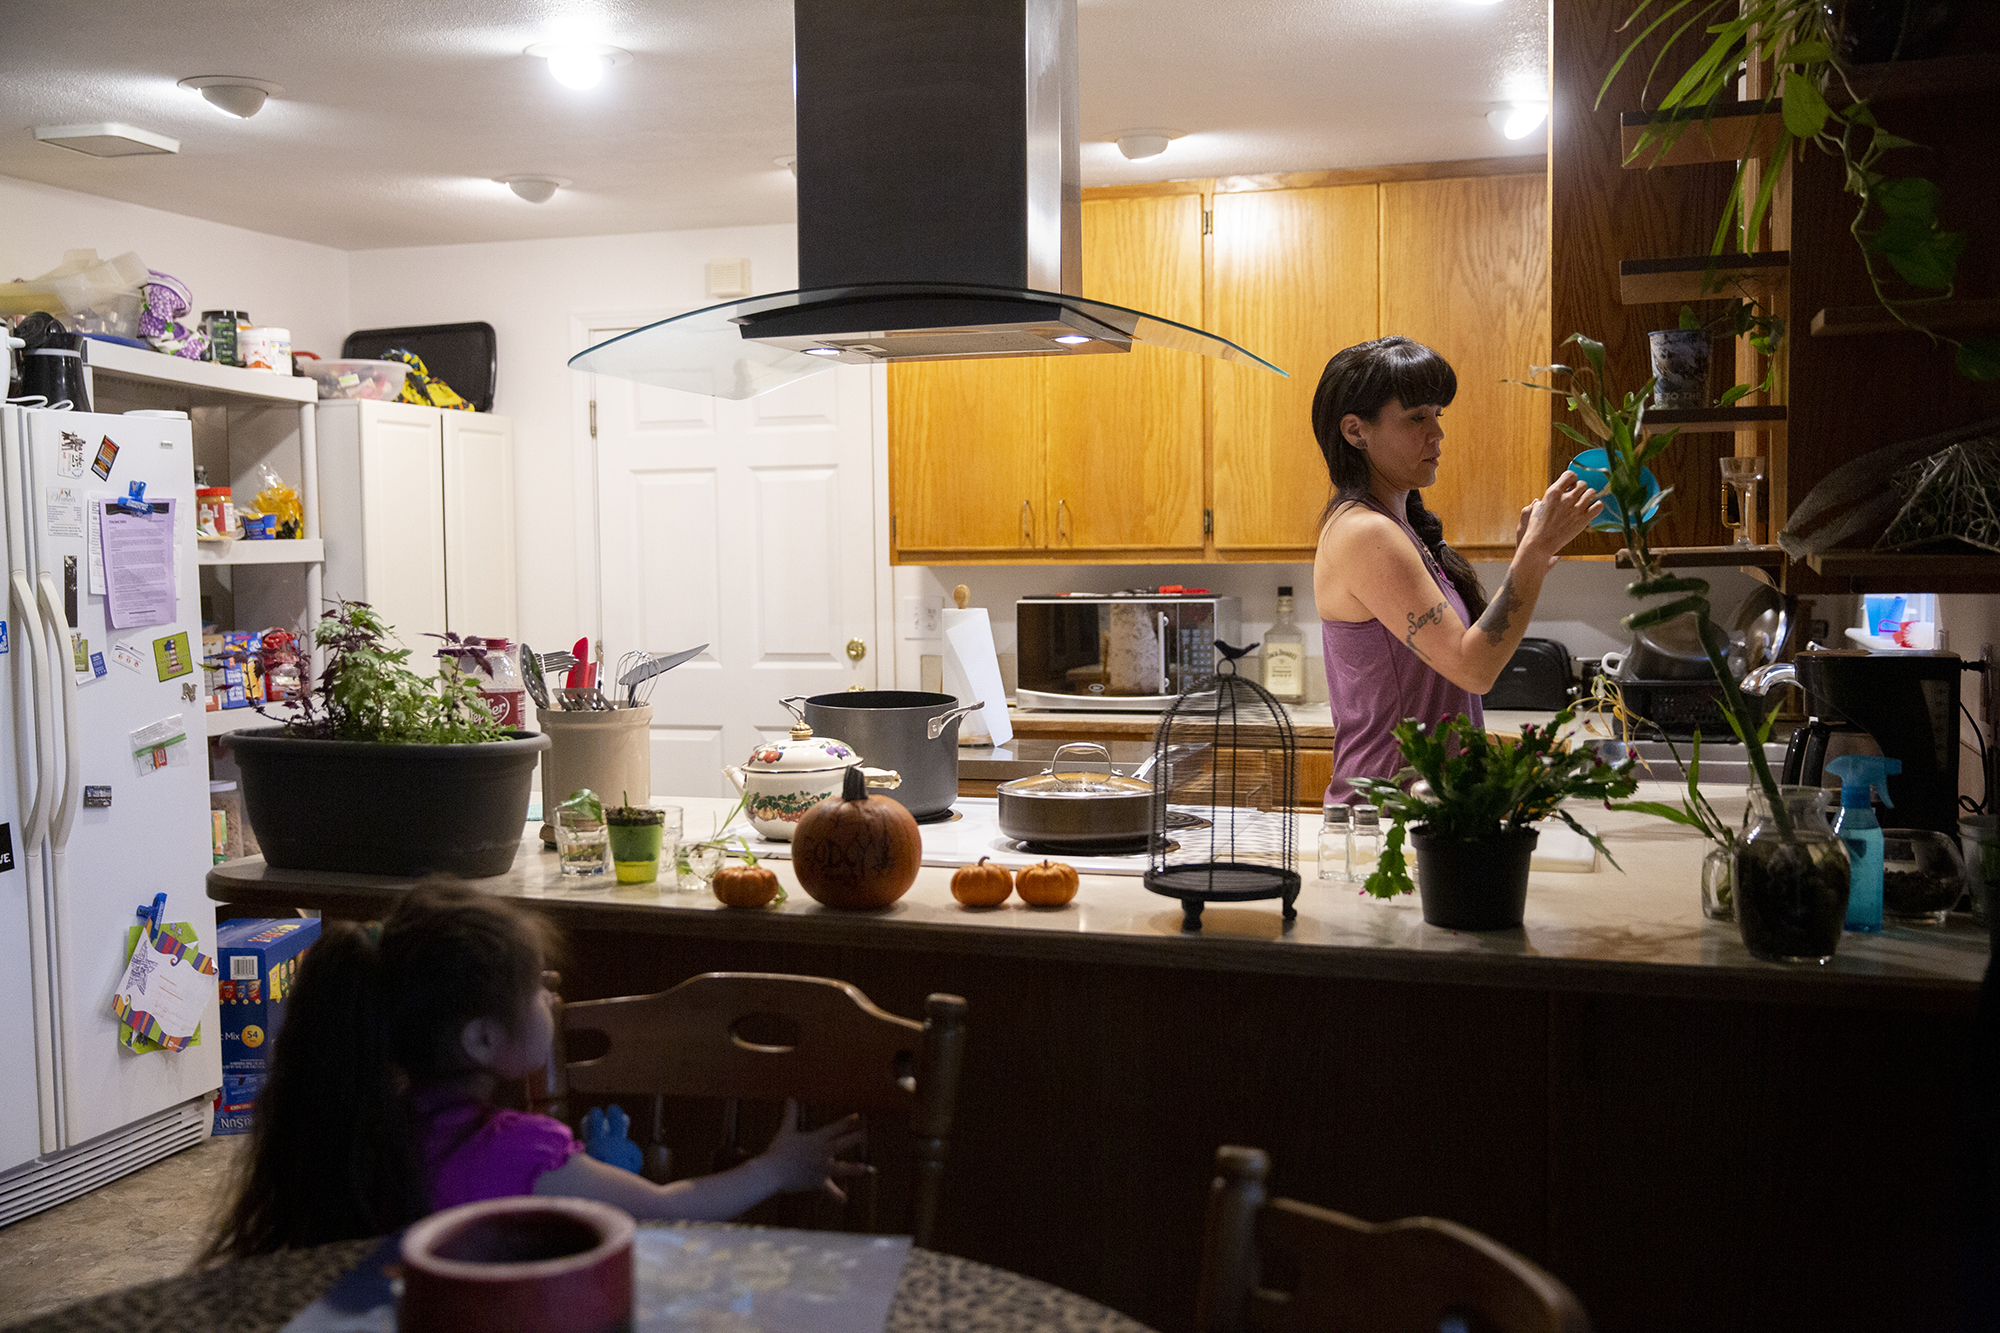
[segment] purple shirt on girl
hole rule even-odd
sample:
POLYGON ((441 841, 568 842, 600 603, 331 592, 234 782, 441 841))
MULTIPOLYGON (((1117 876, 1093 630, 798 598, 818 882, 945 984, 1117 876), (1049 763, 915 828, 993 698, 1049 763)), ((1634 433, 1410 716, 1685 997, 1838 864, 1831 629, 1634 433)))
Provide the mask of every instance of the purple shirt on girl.
MULTIPOLYGON (((1324 799, 1329 803, 1351 803, 1360 799, 1348 780, 1357 777, 1391 778, 1404 766, 1392 728, 1407 717, 1432 725, 1463 713, 1476 725, 1483 725, 1482 699, 1438 674, 1379 619, 1353 622, 1323 621, 1323 650, 1330 710, 1335 729, 1333 744, 1333 777, 1324 799)), ((1443 575, 1419 536, 1400 515, 1390 514, 1418 549, 1443 596, 1463 623, 1470 623, 1465 602, 1448 578, 1443 575)), ((1369 500, 1379 513, 1389 511, 1369 500)))
POLYGON ((416 1094, 412 1104, 418 1150, 432 1211, 481 1200, 530 1194, 538 1177, 564 1165, 583 1148, 565 1124, 550 1117, 498 1108, 456 1089, 438 1089, 416 1094))

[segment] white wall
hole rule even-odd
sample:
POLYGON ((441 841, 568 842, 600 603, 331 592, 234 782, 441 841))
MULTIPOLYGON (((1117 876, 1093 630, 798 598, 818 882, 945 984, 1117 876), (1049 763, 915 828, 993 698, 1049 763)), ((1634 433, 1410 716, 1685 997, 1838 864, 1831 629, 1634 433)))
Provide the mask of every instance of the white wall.
POLYGON ((569 372, 565 362, 577 350, 576 320, 591 317, 657 318, 714 303, 704 292, 707 260, 749 257, 757 293, 787 290, 796 284, 796 229, 789 225, 364 251, 350 253, 352 328, 483 320, 495 326, 497 346, 495 411, 513 418, 516 456, 517 554, 521 634, 529 642, 551 650, 597 630, 591 459, 580 438, 589 378, 569 372))
MULTIPOLYGON (((245 309, 254 321, 289 328, 296 347, 337 357, 341 340, 350 328, 348 292, 350 255, 335 249, 7 177, 0 177, 0 281, 35 277, 59 265, 68 249, 94 248, 103 259, 134 251, 152 268, 179 278, 193 295, 195 317, 205 308, 245 309)), ((116 162, 106 161, 103 169, 115 172, 116 162)))

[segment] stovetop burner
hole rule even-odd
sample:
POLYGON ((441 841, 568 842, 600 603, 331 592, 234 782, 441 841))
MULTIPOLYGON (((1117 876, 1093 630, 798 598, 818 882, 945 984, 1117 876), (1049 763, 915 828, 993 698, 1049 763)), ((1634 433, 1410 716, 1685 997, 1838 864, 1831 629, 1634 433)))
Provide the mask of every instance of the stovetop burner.
POLYGON ((920 826, 944 824, 959 821, 964 817, 957 811, 953 809, 948 809, 942 812, 937 812, 914 818, 920 826))
MULTIPOLYGON (((1145 838, 1118 840, 1084 844, 1048 844, 1022 840, 1012 840, 1004 838, 996 840, 995 846, 1003 850, 1055 858, 1066 856, 1083 857, 1096 857, 1147 854, 1149 841, 1145 838)), ((1165 848, 1169 853, 1178 849, 1179 843, 1167 838, 1165 848)))

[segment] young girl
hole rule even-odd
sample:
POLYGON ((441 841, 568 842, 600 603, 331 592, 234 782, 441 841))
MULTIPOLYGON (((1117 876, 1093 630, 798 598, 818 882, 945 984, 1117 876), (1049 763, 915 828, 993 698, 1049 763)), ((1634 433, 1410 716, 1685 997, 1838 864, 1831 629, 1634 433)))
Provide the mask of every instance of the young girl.
POLYGON ((614 1204, 640 1218, 714 1220, 731 1218, 775 1193, 837 1188, 829 1177, 861 1167, 832 1160, 862 1138, 853 1116, 806 1133, 795 1129, 796 1107, 788 1103, 778 1135, 762 1155, 722 1173, 660 1185, 586 1156, 565 1125, 549 1117, 496 1108, 488 1100, 498 1085, 544 1067, 554 1035, 550 997, 540 981, 554 935, 543 919, 475 891, 450 886, 413 889, 376 928, 329 922, 299 973, 256 1112, 248 1169, 209 1246, 210 1257, 236 1257, 392 1232, 435 1210, 474 1200, 529 1193, 586 1197, 614 1204))

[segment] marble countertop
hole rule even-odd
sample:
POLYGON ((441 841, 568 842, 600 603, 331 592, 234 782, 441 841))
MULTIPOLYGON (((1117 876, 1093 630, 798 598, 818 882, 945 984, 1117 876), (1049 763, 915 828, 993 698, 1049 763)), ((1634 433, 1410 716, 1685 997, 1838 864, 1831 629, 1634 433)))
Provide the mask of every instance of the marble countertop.
MULTIPOLYGON (((1059 909, 1028 908, 1015 899, 996 909, 968 910, 951 898, 949 868, 925 866, 904 898, 878 913, 823 909, 802 892, 788 862, 769 861, 790 895, 785 904, 753 910, 723 908, 709 893, 618 887, 597 878, 572 888, 530 829, 510 873, 474 883, 547 910, 567 928, 845 944, 1183 968, 1777 1000, 1792 1003, 1877 1003, 1894 1007, 1970 1011, 1987 961, 1987 934, 1969 921, 1934 927, 1891 926, 1875 937, 1844 935, 1837 956, 1826 967, 1789 967, 1750 957, 1733 924, 1706 921, 1699 908, 1699 866, 1709 844, 1691 830, 1650 817, 1586 806, 1578 817, 1601 832, 1623 870, 1602 863, 1592 873, 1533 872, 1523 929, 1488 933, 1454 932, 1425 924, 1415 895, 1388 901, 1369 899, 1352 883, 1319 879, 1311 838, 1301 839, 1298 919, 1285 929, 1276 901, 1208 907, 1200 934, 1182 933, 1180 903, 1148 891, 1138 876, 1084 875, 1077 899, 1059 909)), ((214 867, 207 880, 212 899, 255 906, 317 908, 352 917, 373 915, 417 881, 374 876, 274 870, 251 857, 214 867)), ((689 836, 706 836, 732 803, 716 798, 680 799, 689 836)), ((1742 790, 1718 789, 1711 798, 1725 820, 1739 817, 1742 790)), ((1675 801, 1683 788, 1646 782, 1641 798, 1675 801)))

